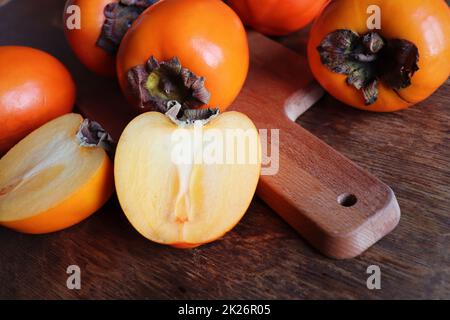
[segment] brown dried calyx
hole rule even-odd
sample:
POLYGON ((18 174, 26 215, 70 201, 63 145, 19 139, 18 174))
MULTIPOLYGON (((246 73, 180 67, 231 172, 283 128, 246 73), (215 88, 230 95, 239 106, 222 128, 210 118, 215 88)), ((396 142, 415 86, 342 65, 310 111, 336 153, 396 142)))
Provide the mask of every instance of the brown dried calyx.
POLYGON ((170 109, 170 102, 175 101, 179 103, 182 111, 199 107, 208 103, 210 99, 210 94, 205 87, 205 79, 196 75, 189 70, 181 66, 179 59, 175 57, 170 60, 160 62, 155 58, 152 55, 145 65, 139 65, 129 70, 127 76, 128 84, 132 94, 139 102, 141 111, 157 111, 165 113, 170 109))
POLYGON ((80 146, 87 147, 102 147, 111 157, 115 151, 116 144, 110 135, 104 129, 100 124, 96 122, 89 119, 84 119, 76 135, 78 141, 80 146))
POLYGON ((181 105, 176 101, 170 101, 167 103, 168 111, 164 114, 176 124, 180 126, 187 125, 191 125, 200 122, 203 126, 209 122, 220 114, 220 110, 218 108, 196 109, 185 109, 183 110, 181 105))
POLYGON ((123 37, 134 21, 144 10, 160 0, 120 0, 119 2, 106 5, 104 11, 105 20, 102 29, 101 33, 96 43, 97 46, 105 50, 110 55, 115 55, 121 42, 123 37))
POLYGON ((340 29, 328 34, 323 40, 317 49, 321 57, 321 61, 327 68, 336 73, 347 75, 347 83, 362 91, 366 105, 374 104, 378 97, 378 81, 382 82, 396 92, 411 85, 411 79, 416 71, 419 70, 418 66, 419 54, 418 49, 412 42, 402 39, 395 39, 387 40, 383 38, 376 32, 371 32, 361 36, 350 30, 340 29))

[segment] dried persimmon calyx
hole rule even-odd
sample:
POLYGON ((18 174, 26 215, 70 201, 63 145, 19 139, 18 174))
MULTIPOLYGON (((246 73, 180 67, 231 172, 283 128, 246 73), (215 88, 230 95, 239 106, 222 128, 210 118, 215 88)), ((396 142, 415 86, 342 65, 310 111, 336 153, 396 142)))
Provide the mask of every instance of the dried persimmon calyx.
POLYGON ((105 6, 104 13, 105 19, 101 33, 96 43, 96 45, 104 50, 111 55, 115 55, 121 42, 123 37, 128 30, 135 19, 147 8, 159 1, 160 0, 120 0, 119 2, 111 3, 105 6))
POLYGON ((110 135, 98 122, 88 119, 84 119, 76 135, 76 137, 80 145, 84 147, 98 147, 103 148, 111 157, 115 151, 116 144, 110 135))
POLYGON ((370 105, 376 102, 378 98, 378 91, 377 86, 381 82, 396 92, 411 85, 411 79, 415 72, 419 70, 418 66, 419 54, 418 49, 414 43, 404 39, 385 39, 376 32, 371 32, 361 36, 357 33, 350 30, 343 29, 339 29, 327 35, 322 41, 317 49, 320 55, 321 61, 330 71, 341 74, 347 75, 346 82, 362 92, 366 105, 370 105))
POLYGON ((152 55, 144 65, 139 65, 129 70, 127 74, 128 84, 132 95, 139 101, 140 107, 143 111, 158 111, 164 113, 168 111, 168 103, 171 101, 177 101, 181 106, 181 110, 193 109, 206 104, 210 101, 210 93, 205 87, 205 79, 195 74, 188 69, 183 67, 176 56, 171 59, 166 61, 159 61, 152 55))
POLYGON ((182 106, 176 101, 169 101, 167 104, 168 110, 165 114, 170 120, 179 126, 183 126, 192 125, 196 123, 200 123, 201 125, 205 125, 215 118, 220 114, 219 108, 195 109, 186 109, 182 110, 182 106))

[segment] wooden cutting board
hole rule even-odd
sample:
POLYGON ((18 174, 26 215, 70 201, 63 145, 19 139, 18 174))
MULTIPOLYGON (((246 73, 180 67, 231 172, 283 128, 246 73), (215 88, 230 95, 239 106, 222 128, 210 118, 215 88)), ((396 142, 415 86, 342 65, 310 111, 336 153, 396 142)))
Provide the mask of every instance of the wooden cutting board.
MULTIPOLYGON (((396 227, 400 217, 400 211, 395 197, 391 189, 376 178, 360 168, 294 122, 295 118, 320 98, 322 92, 313 81, 308 69, 306 59, 259 34, 249 32, 249 41, 251 53, 251 65, 248 79, 240 95, 231 108, 246 113, 255 123, 259 129, 278 129, 279 141, 269 139, 273 146, 279 145, 279 163, 276 175, 262 175, 257 193, 260 197, 315 247, 327 256, 338 258, 350 258, 358 255, 396 227)), ((39 3, 47 9, 44 15, 35 15, 33 11, 34 0, 22 0, 22 10, 13 13, 2 11, 0 17, 11 32, 0 34, 0 44, 17 44, 33 46, 50 52, 60 59, 69 67, 78 85, 78 97, 77 106, 83 115, 99 122, 117 139, 128 122, 133 118, 115 80, 100 78, 90 73, 78 63, 66 43, 61 46, 63 36, 61 18, 61 0, 44 0, 39 3), (23 2, 28 2, 30 6, 23 6, 23 2)))

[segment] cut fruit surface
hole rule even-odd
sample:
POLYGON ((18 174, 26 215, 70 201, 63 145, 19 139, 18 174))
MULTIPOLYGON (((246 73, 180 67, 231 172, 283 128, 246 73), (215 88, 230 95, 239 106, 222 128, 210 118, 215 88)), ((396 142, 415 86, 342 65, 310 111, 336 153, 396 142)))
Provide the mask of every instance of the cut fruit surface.
POLYGON ((165 115, 155 112, 148 112, 134 119, 127 127, 119 140, 115 160, 115 175, 116 189, 121 206, 132 225, 144 236, 153 241, 178 247, 192 247, 216 240, 234 227, 245 213, 253 197, 259 179, 261 164, 261 149, 258 132, 251 120, 246 116, 237 112, 229 112, 218 115, 212 115, 211 119, 194 121, 188 124, 181 121, 173 121, 165 115))
POLYGON ((31 233, 45 233, 60 230, 81 221, 96 211, 106 202, 113 192, 114 185, 112 164, 104 149, 94 146, 83 146, 78 133, 83 122, 83 118, 77 114, 69 114, 58 118, 37 129, 26 137, 10 150, 0 161, 0 224, 22 232, 31 233))

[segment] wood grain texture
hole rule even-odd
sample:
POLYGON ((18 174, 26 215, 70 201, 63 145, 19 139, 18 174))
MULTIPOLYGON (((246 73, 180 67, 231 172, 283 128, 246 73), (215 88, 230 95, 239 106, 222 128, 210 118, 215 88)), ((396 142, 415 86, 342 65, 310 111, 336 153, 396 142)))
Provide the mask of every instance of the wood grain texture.
MULTIPOLYGON (((28 236, 0 228, 0 298, 65 298, 69 299, 88 298, 272 298, 303 299, 332 298, 394 298, 450 298, 450 218, 450 164, 450 108, 450 80, 429 99, 410 109, 395 114, 372 114, 347 107, 327 96, 298 120, 301 125, 351 159, 380 178, 394 189, 402 210, 402 220, 395 231, 357 258, 343 261, 330 260, 319 254, 260 200, 255 199, 243 220, 233 231, 220 241, 194 250, 180 250, 159 246, 148 241, 135 232, 117 208, 117 203, 114 198, 99 212, 81 224, 62 232, 41 236, 28 236), (66 267, 71 264, 78 264, 82 270, 82 288, 79 292, 66 289, 66 267), (382 290, 369 291, 366 287, 366 268, 371 264, 379 265, 382 272, 382 290)), ((41 0, 39 6, 26 6, 23 0, 12 2, 0 9, 0 30, 7 30, 14 20, 35 15, 58 22, 64 0, 41 0), (3 10, 14 8, 20 11, 19 15, 10 16, 3 10)), ((46 49, 60 58, 67 47, 61 32, 55 32, 50 41, 44 37, 31 40, 7 33, 2 33, 0 45, 13 44, 31 45, 46 49)), ((304 55, 305 34, 301 33, 279 40, 304 55)), ((78 83, 83 67, 71 55, 66 62, 74 72, 78 83)), ((17 30, 18 34, 27 30, 25 26, 17 30)))

